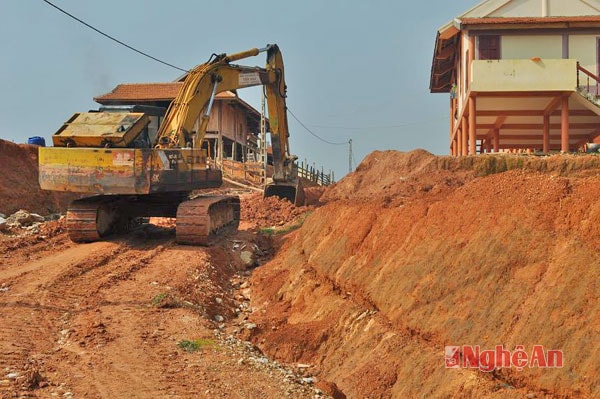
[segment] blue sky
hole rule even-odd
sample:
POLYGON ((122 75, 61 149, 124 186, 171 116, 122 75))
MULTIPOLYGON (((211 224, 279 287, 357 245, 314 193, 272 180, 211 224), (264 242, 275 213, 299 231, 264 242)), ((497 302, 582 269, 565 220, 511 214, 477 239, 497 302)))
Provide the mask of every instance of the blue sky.
MULTIPOLYGON (((210 2, 194 0, 105 0, 101 1, 55 0, 56 4, 98 28, 137 48, 183 68, 190 68, 205 61, 211 53, 235 52, 272 43, 278 43, 284 56, 288 89, 288 105, 295 115, 315 133, 330 141, 341 142, 352 138, 357 163, 371 151, 390 149, 405 151, 421 147, 439 155, 448 153, 448 96, 428 93, 429 77, 436 29, 476 4, 477 0, 390 1, 386 0, 356 1, 326 0, 315 1, 225 0, 210 2)), ((0 138, 20 142, 38 134, 48 139, 75 112, 96 108, 93 97, 109 91, 118 83, 170 81, 179 76, 180 72, 150 60, 114 43, 63 15, 40 0, 1 0, 0 7, 1 62, 0 70, 0 138)), ((330 146, 314 138, 290 116, 291 152, 334 171, 338 179, 348 171, 348 146, 330 146)), ((260 93, 255 88, 238 91, 241 97, 256 107, 260 107, 260 93)), ((241 62, 247 65, 263 65, 266 58, 262 55, 241 62)))

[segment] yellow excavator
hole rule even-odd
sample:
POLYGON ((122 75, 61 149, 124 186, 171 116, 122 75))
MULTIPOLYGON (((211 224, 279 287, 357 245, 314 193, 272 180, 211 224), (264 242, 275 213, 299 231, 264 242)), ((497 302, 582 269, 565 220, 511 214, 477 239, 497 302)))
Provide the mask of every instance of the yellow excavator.
POLYGON ((283 59, 278 46, 273 44, 261 49, 255 48, 240 53, 213 55, 209 61, 194 68, 188 72, 180 91, 168 109, 157 131, 149 130, 150 114, 141 107, 130 112, 98 112, 76 113, 53 136, 53 147, 40 147, 39 152, 39 181, 42 189, 78 193, 90 196, 71 202, 67 212, 67 227, 70 238, 76 242, 89 242, 99 240, 113 232, 127 230, 135 220, 144 217, 176 217, 176 241, 183 244, 207 245, 217 231, 226 226, 237 226, 240 216, 239 196, 190 196, 193 190, 221 187, 222 183, 222 172, 208 157, 202 146, 215 96, 220 92, 254 86, 263 85, 266 93, 273 159, 273 182, 265 186, 264 195, 286 198, 297 205, 302 204, 304 196, 295 161, 297 157, 290 155, 283 59), (266 68, 236 65, 231 63, 267 52, 266 68))

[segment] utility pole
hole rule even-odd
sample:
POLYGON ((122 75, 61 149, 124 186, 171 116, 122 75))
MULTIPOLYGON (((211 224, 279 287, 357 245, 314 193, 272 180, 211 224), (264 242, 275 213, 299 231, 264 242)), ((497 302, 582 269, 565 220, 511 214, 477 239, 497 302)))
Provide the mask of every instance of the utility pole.
POLYGON ((353 169, 352 162, 352 153, 353 155, 352 148, 352 139, 349 139, 349 173, 352 173, 353 169))

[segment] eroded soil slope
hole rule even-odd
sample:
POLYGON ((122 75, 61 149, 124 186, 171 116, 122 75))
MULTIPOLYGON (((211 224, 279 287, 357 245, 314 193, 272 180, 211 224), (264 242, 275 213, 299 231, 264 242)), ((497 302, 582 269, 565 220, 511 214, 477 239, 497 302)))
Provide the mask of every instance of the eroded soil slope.
POLYGON ((43 215, 65 211, 68 204, 75 197, 70 194, 50 192, 41 190, 38 181, 38 146, 23 144, 19 145, 0 139, 0 213, 9 215, 18 210, 23 209, 43 215))
POLYGON ((253 304, 257 309, 250 318, 258 325, 253 338, 263 350, 280 360, 310 364, 319 379, 335 382, 342 392, 351 398, 426 397, 600 397, 600 184, 598 157, 529 158, 517 157, 488 157, 460 159, 439 158, 419 150, 411 153, 377 152, 369 156, 357 170, 325 194, 328 204, 314 211, 271 262, 256 270, 252 278, 253 304), (527 368, 522 371, 506 368, 489 373, 471 369, 452 370, 444 368, 444 346, 479 345, 483 348, 524 346, 529 352, 534 344, 564 351, 564 368, 527 368))

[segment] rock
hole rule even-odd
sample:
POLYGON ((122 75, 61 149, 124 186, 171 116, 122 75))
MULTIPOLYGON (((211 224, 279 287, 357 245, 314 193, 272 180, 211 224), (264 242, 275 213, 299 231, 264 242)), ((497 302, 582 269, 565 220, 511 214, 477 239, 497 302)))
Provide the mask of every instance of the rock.
POLYGON ((0 231, 6 231, 8 228, 7 220, 4 217, 0 216, 0 231))
POLYGON ((19 210, 10 216, 6 219, 8 224, 11 225, 29 226, 35 223, 40 223, 46 221, 43 217, 39 215, 34 213, 30 213, 24 210, 19 210))
POLYGON ((245 250, 246 251, 241 251, 240 256, 240 258, 246 267, 251 267, 255 265, 255 261, 253 252, 245 250))
POLYGON ((8 373, 5 377, 8 379, 16 379, 19 375, 19 374, 15 372, 10 372, 12 373, 8 373))
POLYGON ((218 297, 217 298, 216 296, 215 301, 217 304, 221 304, 223 303, 223 299, 218 297))
POLYGON ((304 377, 306 378, 302 378, 302 382, 308 384, 312 384, 314 382, 314 378, 312 377, 304 377))
POLYGON ((42 387, 47 384, 44 377, 37 371, 33 370, 29 372, 27 376, 27 380, 26 384, 29 389, 36 389, 42 387))
POLYGON ((57 213, 53 213, 43 218, 47 221, 53 221, 60 220, 62 216, 62 215, 57 213))
POLYGON ((220 323, 224 321, 224 317, 220 315, 215 315, 214 318, 214 320, 220 323))
POLYGON ((254 323, 249 323, 245 325, 245 328, 251 331, 257 328, 257 325, 254 323))
POLYGON ((242 289, 248 288, 249 287, 249 283, 247 281, 243 283, 242 283, 239 288, 242 289))
POLYGON ((6 215, 2 213, 0 213, 0 218, 6 219, 6 215))

